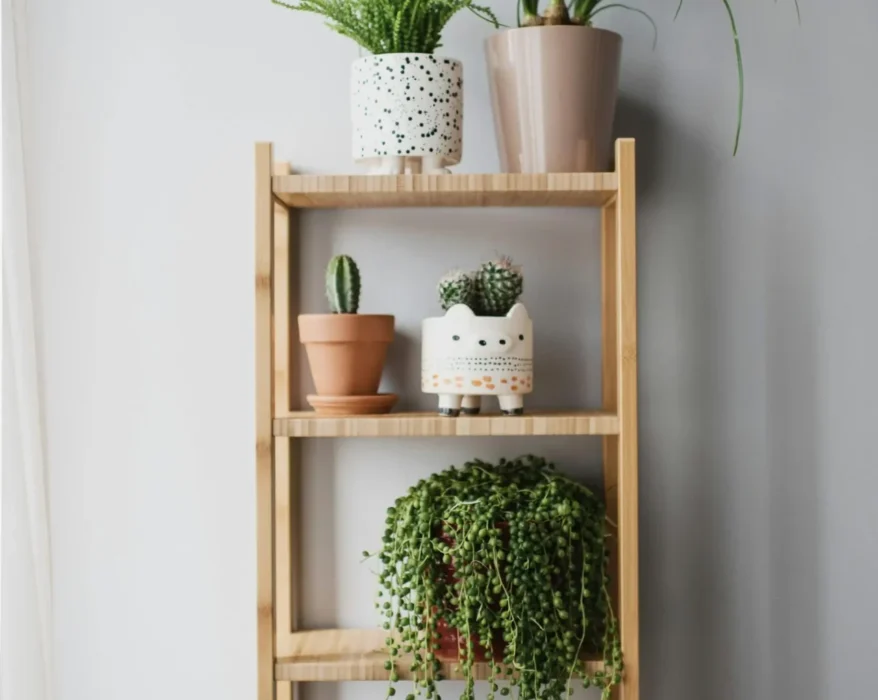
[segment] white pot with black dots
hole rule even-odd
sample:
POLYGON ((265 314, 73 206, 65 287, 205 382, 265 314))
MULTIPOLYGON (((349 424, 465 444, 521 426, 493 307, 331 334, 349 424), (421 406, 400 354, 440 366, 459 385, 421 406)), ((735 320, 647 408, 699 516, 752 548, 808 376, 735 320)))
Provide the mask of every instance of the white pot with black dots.
POLYGON ((447 167, 459 163, 462 155, 463 69, 460 61, 427 53, 397 53, 365 56, 353 62, 351 81, 353 159, 368 166, 370 172, 375 174, 428 173, 448 172, 447 167))
POLYGON ((479 414, 484 396, 497 396, 502 412, 507 415, 523 415, 524 396, 533 390, 533 324, 524 305, 517 302, 505 317, 476 316, 470 308, 463 304, 454 305, 441 317, 424 319, 422 329, 422 392, 439 395, 439 414, 445 416, 472 415, 479 414))

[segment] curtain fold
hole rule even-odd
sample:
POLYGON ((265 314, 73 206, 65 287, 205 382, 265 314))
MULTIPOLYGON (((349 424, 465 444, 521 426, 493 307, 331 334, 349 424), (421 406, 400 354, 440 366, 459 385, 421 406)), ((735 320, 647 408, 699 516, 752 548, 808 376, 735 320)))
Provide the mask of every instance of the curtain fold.
POLYGON ((4 348, 3 409, 4 450, 3 455, 3 612, 0 630, 0 689, 5 700, 52 700, 52 589, 50 535, 44 443, 37 358, 28 223, 25 132, 28 125, 26 0, 3 0, 3 276, 3 336, 4 348))

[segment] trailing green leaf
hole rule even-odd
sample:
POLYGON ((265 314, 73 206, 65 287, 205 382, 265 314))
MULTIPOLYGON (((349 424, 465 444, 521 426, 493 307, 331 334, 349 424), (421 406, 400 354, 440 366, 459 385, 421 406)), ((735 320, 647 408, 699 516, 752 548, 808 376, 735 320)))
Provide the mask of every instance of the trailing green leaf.
POLYGON ((385 630, 391 684, 387 697, 394 695, 400 669, 411 674, 414 688, 407 698, 437 698, 437 683, 441 678, 440 656, 456 656, 465 684, 460 700, 474 700, 474 666, 480 646, 488 661, 488 700, 514 692, 519 700, 566 700, 577 675, 585 687, 596 686, 608 700, 612 686, 621 681, 623 662, 617 623, 610 602, 606 519, 603 501, 582 485, 554 471, 553 465, 538 457, 528 456, 494 465, 476 460, 421 480, 388 509, 382 549, 376 553, 382 566, 379 576, 381 586, 376 604, 385 630), (457 630, 457 648, 445 649, 439 629, 444 625, 457 630), (585 652, 602 656, 603 670, 589 672, 583 660, 585 652))

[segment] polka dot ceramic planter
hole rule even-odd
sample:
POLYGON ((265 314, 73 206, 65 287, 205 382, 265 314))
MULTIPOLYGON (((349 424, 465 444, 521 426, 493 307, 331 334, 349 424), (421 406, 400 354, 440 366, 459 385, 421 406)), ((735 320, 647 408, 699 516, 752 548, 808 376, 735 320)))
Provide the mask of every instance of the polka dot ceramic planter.
POLYGON ((450 308, 443 317, 425 319, 422 329, 422 392, 439 395, 439 414, 447 416, 479 414, 483 396, 498 396, 501 411, 507 415, 522 415, 524 405, 524 396, 533 390, 533 327, 525 306, 519 303, 512 308, 506 317, 489 317, 477 316, 465 305, 459 304, 450 308))
POLYGON ((351 83, 352 99, 353 158, 358 162, 368 165, 371 171, 379 173, 426 172, 446 172, 445 167, 459 163, 462 151, 462 117, 463 113, 462 64, 454 59, 422 53, 368 55, 353 62, 351 83))

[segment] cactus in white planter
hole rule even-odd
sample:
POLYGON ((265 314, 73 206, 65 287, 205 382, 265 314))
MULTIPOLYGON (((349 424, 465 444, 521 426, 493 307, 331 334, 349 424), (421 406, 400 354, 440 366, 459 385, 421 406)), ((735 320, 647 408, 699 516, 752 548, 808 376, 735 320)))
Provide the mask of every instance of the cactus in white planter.
POLYGON ((533 390, 533 353, 532 323, 525 306, 517 301, 523 290, 523 278, 520 266, 515 266, 509 257, 504 256, 494 261, 486 262, 473 272, 452 271, 441 279, 438 286, 440 304, 446 312, 445 316, 426 319, 423 323, 422 342, 422 391, 439 395, 439 413, 444 416, 475 415, 480 412, 482 396, 497 395, 503 414, 522 415, 524 396, 533 390))

